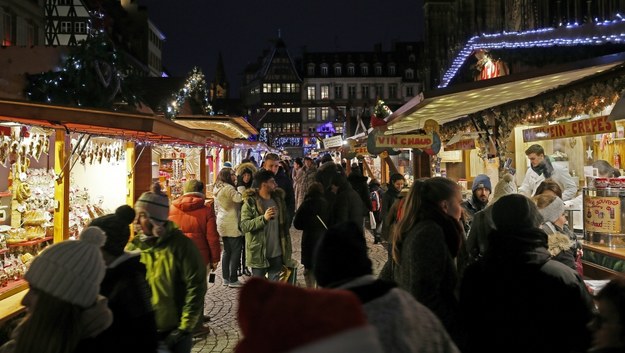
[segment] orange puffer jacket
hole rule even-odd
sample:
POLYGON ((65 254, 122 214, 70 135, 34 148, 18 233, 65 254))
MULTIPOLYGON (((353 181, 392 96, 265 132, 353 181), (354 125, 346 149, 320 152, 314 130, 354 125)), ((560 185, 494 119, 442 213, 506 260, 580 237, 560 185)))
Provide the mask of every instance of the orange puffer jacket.
POLYGON ((205 199, 203 193, 187 193, 172 202, 172 206, 170 207, 169 220, 175 223, 186 236, 191 239, 198 248, 206 265, 210 263, 216 263, 220 261, 221 251, 219 237, 217 230, 215 213, 212 200, 205 204, 205 199))

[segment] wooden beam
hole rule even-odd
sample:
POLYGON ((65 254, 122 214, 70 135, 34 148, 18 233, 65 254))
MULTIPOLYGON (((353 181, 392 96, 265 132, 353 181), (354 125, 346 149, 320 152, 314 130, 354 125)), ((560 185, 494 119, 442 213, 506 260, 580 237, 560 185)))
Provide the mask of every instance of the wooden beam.
POLYGON ((207 167, 206 162, 206 148, 202 148, 200 151, 199 174, 199 179, 205 186, 208 185, 207 167))
POLYGON ((127 168, 126 169, 127 172, 126 185, 127 190, 126 195, 126 204, 134 208, 135 192, 136 174, 134 170, 134 166, 136 157, 136 146, 134 142, 128 141, 125 144, 125 155, 127 168))
POLYGON ((370 178, 375 179, 375 177, 373 173, 365 159, 363 159, 363 166, 365 170, 365 176, 367 176, 367 174, 370 178))
POLYGON ((54 158, 54 168, 55 176, 60 176, 55 179, 54 188, 54 198, 56 202, 53 221, 54 227, 54 243, 60 242, 69 238, 69 189, 70 177, 69 166, 65 164, 69 159, 69 146, 66 142, 66 131, 63 129, 55 129, 54 158))

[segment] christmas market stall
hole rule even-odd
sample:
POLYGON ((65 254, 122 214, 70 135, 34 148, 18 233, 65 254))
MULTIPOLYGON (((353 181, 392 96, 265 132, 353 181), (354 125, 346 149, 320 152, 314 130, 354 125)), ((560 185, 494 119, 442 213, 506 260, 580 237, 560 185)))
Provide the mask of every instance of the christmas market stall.
POLYGON ((151 182, 151 149, 155 146, 189 147, 197 146, 203 150, 207 137, 162 118, 149 115, 123 113, 10 100, 0 100, 0 241, 0 260, 4 264, 0 269, 0 322, 22 310, 19 304, 27 286, 22 277, 30 261, 48 244, 74 237, 95 217, 111 212, 121 204, 133 205, 135 197, 149 189, 151 182))

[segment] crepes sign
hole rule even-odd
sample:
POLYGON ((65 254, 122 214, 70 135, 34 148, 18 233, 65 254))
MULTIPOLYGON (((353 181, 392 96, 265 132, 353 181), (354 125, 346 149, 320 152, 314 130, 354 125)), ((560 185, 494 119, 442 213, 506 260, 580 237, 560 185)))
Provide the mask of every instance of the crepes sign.
POLYGON ((599 134, 615 132, 616 128, 615 123, 608 120, 608 116, 602 116, 600 117, 566 122, 550 125, 546 125, 523 130, 523 141, 528 142, 572 137, 599 134))
POLYGON ((385 147, 394 148, 409 148, 426 149, 431 147, 433 143, 433 138, 432 134, 400 134, 396 135, 379 135, 375 137, 375 143, 376 147, 381 148, 385 147))

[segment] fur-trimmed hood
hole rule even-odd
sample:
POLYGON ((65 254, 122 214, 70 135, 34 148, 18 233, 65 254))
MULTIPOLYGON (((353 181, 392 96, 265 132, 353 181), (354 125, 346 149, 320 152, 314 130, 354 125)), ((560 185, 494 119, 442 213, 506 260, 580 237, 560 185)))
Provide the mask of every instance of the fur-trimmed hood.
POLYGON ((242 175, 245 169, 249 169, 252 173, 252 176, 256 173, 257 169, 255 165, 254 164, 250 162, 245 162, 247 163, 242 163, 237 166, 235 170, 237 176, 238 176, 242 175))
POLYGON ((569 237, 561 233, 557 232, 548 236, 548 250, 552 257, 557 256, 561 252, 569 250, 574 244, 569 237))

